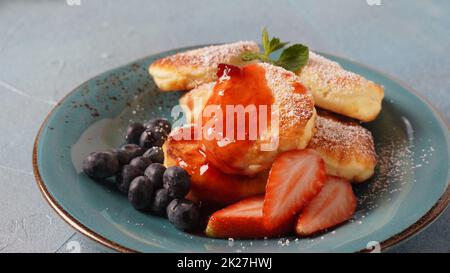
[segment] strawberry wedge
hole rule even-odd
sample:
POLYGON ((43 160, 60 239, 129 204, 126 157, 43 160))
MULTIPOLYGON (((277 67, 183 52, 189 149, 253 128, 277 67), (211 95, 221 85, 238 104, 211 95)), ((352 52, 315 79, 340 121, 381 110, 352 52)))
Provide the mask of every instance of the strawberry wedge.
POLYGON ((262 209, 264 197, 260 196, 261 197, 251 197, 229 206, 214 213, 209 219, 205 234, 210 237, 221 238, 255 238, 272 237, 276 234, 265 229, 262 223, 262 209))
POLYGON ((356 205, 356 198, 349 182, 343 179, 335 177, 327 177, 327 179, 324 186, 320 192, 305 208, 298 219, 296 227, 296 233, 301 236, 306 236, 334 226, 346 221, 351 218, 355 211, 356 205))
POLYGON ((318 153, 309 149, 297 150, 285 152, 279 155, 274 162, 270 171, 268 181, 266 187, 266 192, 263 207, 263 223, 266 229, 273 231, 278 230, 289 225, 293 226, 299 212, 319 193, 323 186, 326 179, 325 168, 324 162, 318 153))

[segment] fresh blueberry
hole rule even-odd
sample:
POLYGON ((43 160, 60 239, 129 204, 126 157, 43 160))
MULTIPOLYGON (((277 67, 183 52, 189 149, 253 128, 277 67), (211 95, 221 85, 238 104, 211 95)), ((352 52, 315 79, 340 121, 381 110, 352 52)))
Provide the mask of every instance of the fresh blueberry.
POLYGON ((162 148, 160 147, 154 146, 156 147, 152 147, 146 151, 143 155, 143 156, 148 158, 154 163, 163 163, 164 161, 164 154, 162 148))
POLYGON ((188 173, 182 168, 178 166, 173 166, 166 169, 163 176, 163 184, 164 188, 168 190, 170 196, 174 198, 182 198, 188 193, 190 185, 190 177, 188 173))
POLYGON ((169 221, 176 227, 180 229, 186 230, 190 230, 195 228, 199 225, 200 217, 200 210, 198 206, 194 203, 188 200, 182 199, 173 199, 167 207, 167 216, 169 221))
POLYGON ((146 150, 136 144, 124 144, 120 149, 125 151, 130 155, 131 159, 136 158, 134 157, 142 156, 145 151, 146 150))
POLYGON ((117 156, 119 163, 121 166, 125 165, 129 163, 131 159, 131 156, 125 150, 117 149, 113 149, 112 152, 117 156))
POLYGON ((158 127, 162 129, 166 134, 167 136, 171 131, 171 126, 170 122, 167 119, 163 118, 155 118, 150 120, 146 123, 143 125, 148 129, 152 129, 152 130, 156 127, 158 127))
POLYGON ((116 182, 118 190, 124 194, 128 194, 128 192, 130 185, 131 181, 135 178, 142 175, 143 171, 140 169, 130 165, 124 165, 117 175, 116 176, 116 182))
POLYGON ((128 164, 130 165, 138 168, 143 171, 151 164, 151 160, 142 156, 140 156, 130 160, 132 161, 128 164))
POLYGON ((151 205, 150 210, 153 214, 165 217, 167 212, 166 213, 168 204, 172 201, 172 198, 168 195, 168 191, 165 189, 158 189, 154 195, 152 204, 151 205))
POLYGON ((94 179, 104 179, 114 175, 118 172, 119 168, 119 161, 117 157, 113 152, 107 151, 100 151, 98 152, 94 152, 89 154, 82 164, 83 171, 90 177, 94 179))
POLYGON ((154 191, 153 187, 148 178, 144 176, 139 176, 134 178, 131 183, 129 188, 128 195, 128 199, 134 208, 138 210, 148 210, 152 204, 153 193, 154 191))
POLYGON ((128 126, 125 136, 126 143, 131 144, 139 144, 139 140, 142 133, 145 129, 144 125, 143 125, 140 123, 133 123, 128 126))
POLYGON ((159 127, 155 127, 155 129, 147 129, 141 134, 139 144, 142 148, 147 149, 148 149, 155 146, 161 147, 164 143, 167 138, 167 134, 161 129, 159 127))
POLYGON ((145 170, 145 176, 147 176, 152 182, 155 188, 162 188, 163 186, 163 177, 164 173, 166 170, 165 166, 159 163, 151 163, 145 170))

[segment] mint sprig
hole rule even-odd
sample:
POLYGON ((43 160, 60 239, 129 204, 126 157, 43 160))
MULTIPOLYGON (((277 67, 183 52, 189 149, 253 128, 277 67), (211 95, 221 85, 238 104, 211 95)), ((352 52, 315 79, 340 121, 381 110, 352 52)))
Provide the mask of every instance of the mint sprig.
POLYGON ((258 59, 264 62, 267 62, 284 68, 290 71, 296 71, 305 65, 306 65, 309 57, 309 50, 307 46, 300 44, 294 44, 283 50, 278 59, 274 60, 270 58, 270 54, 276 51, 285 47, 289 42, 281 42, 279 38, 275 37, 269 39, 269 35, 267 30, 265 27, 262 32, 262 39, 263 52, 244 52, 242 55, 242 60, 247 61, 258 59))

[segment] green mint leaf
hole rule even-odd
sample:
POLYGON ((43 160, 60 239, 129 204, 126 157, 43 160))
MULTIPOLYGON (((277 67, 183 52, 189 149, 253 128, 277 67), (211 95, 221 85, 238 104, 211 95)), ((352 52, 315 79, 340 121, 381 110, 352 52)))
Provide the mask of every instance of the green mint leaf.
POLYGON ((269 54, 277 50, 282 48, 288 44, 288 42, 280 42, 280 39, 275 37, 271 39, 269 49, 270 47, 270 50, 269 54))
POLYGON ((270 47, 269 36, 268 32, 266 28, 264 28, 262 32, 262 47, 263 45, 265 55, 268 55, 269 53, 270 47))
POLYGON ((295 44, 283 50, 278 60, 272 60, 269 56, 271 53, 283 48, 289 43, 287 42, 281 42, 279 38, 275 37, 269 39, 269 35, 267 30, 265 27, 262 32, 262 36, 261 40, 264 52, 245 52, 241 54, 241 59, 244 61, 260 60, 274 65, 280 66, 288 70, 292 71, 296 71, 305 65, 308 61, 309 55, 309 51, 308 47, 301 44, 295 44))
POLYGON ((265 55, 257 52, 253 52, 249 51, 250 52, 243 52, 241 55, 241 59, 244 61, 251 61, 257 59, 258 59, 264 62, 271 62, 271 60, 265 55))
POLYGON ((309 56, 309 51, 308 47, 301 44, 295 44, 283 50, 283 51, 277 61, 275 61, 275 64, 284 68, 287 70, 292 71, 296 71, 302 67, 307 63, 309 56))
POLYGON ((243 52, 241 55, 242 60, 245 61, 251 61, 256 59, 260 59, 260 54, 256 52, 248 51, 247 52, 243 52))

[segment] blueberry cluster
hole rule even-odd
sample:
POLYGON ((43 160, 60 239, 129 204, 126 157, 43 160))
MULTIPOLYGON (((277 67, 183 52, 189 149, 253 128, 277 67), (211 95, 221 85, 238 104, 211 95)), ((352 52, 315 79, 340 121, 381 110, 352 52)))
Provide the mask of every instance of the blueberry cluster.
POLYGON ((161 147, 167 138, 171 130, 171 125, 166 119, 158 118, 144 124, 138 123, 133 123, 128 126, 125 136, 126 144, 117 149, 93 152, 83 161, 83 172, 93 179, 100 180, 115 176, 117 188, 120 192, 128 196, 128 200, 135 209, 168 218, 177 228, 190 230, 196 228, 200 219, 200 209, 196 204, 184 198, 190 190, 190 176, 183 168, 176 166, 167 168, 163 165, 164 155, 161 147))

